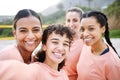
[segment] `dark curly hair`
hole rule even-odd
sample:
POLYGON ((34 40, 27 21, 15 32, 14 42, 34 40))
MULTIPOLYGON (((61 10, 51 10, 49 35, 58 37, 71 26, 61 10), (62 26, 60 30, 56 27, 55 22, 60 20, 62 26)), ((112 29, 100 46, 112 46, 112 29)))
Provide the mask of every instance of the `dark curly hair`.
MULTIPOLYGON (((46 28, 43 33, 42 40, 42 44, 46 44, 48 38, 50 34, 54 33, 53 32, 56 34, 60 34, 61 36, 66 35, 66 36, 70 41, 69 45, 73 39, 74 31, 73 31, 68 27, 58 24, 55 25, 51 25, 46 28)), ((36 55, 37 59, 37 61, 41 62, 45 62, 44 61, 46 57, 45 51, 41 49, 36 55)), ((58 67, 58 71, 64 66, 65 62, 65 60, 64 60, 60 63, 59 63, 58 67)))

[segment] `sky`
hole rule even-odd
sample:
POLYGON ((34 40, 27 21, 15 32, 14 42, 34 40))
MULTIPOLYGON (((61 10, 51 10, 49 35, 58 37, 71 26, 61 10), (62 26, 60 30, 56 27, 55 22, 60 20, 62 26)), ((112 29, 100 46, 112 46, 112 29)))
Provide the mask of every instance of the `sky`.
POLYGON ((9 15, 15 15, 19 10, 27 8, 25 9, 31 9, 37 12, 41 12, 51 6, 54 5, 58 4, 60 1, 61 0, 0 0, 0 15, 6 15, 4 16, 9 15))

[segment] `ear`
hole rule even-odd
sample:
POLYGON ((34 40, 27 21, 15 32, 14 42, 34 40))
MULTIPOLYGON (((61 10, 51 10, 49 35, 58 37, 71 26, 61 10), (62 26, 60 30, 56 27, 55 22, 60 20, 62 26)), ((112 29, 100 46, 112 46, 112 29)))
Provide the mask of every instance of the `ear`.
POLYGON ((42 46, 43 51, 46 51, 46 45, 44 43, 42 46))
POLYGON ((12 31, 15 38, 16 38, 16 30, 12 28, 12 31))
POLYGON ((105 27, 104 25, 101 29, 103 34, 104 33, 105 33, 106 28, 105 27))

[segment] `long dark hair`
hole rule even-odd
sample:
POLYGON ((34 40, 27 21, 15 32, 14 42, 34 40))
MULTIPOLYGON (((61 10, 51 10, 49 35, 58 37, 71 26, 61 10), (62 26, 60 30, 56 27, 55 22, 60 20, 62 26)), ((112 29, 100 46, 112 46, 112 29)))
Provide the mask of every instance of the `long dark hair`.
POLYGON ((97 21, 100 25, 100 27, 104 27, 105 25, 105 31, 104 36, 106 41, 113 49, 117 54, 119 56, 116 50, 112 44, 111 40, 110 39, 109 33, 109 29, 106 15, 101 12, 97 11, 91 11, 91 12, 83 14, 83 17, 82 18, 92 17, 96 18, 97 21))
MULTIPOLYGON (((46 28, 43 33, 42 38, 42 44, 46 44, 48 38, 50 34, 54 32, 56 34, 60 34, 61 36, 66 35, 66 36, 70 41, 69 45, 73 39, 74 32, 69 28, 59 24, 56 25, 51 25, 46 28)), ((41 62, 45 62, 44 61, 46 57, 46 54, 44 50, 42 49, 36 54, 37 60, 37 61, 41 62)), ((58 69, 59 70, 64 66, 65 62, 65 60, 63 60, 60 64, 59 62, 58 69)))

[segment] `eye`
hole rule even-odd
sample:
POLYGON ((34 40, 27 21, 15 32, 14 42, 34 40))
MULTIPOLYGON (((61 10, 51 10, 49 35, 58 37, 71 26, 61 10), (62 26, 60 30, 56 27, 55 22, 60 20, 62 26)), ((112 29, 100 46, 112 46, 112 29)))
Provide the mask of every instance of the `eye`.
POLYGON ((33 32, 39 32, 41 30, 39 29, 33 29, 33 32))
POLYGON ((90 31, 93 31, 95 29, 91 27, 92 28, 87 29, 90 31))
POLYGON ((19 32, 24 33, 28 31, 25 29, 20 29, 19 32))
POLYGON ((80 32, 84 32, 84 28, 82 26, 80 29, 80 32))
POLYGON ((77 19, 73 19, 73 22, 78 22, 78 20, 77 19))
POLYGON ((41 30, 38 26, 37 28, 33 28, 33 30, 32 31, 36 33, 37 32, 41 31, 41 30))
POLYGON ((70 19, 67 19, 67 22, 70 22, 70 19))
POLYGON ((52 41, 53 44, 58 44, 58 42, 56 41, 52 41))
POLYGON ((68 43, 63 43, 64 46, 69 47, 71 45, 68 43))

